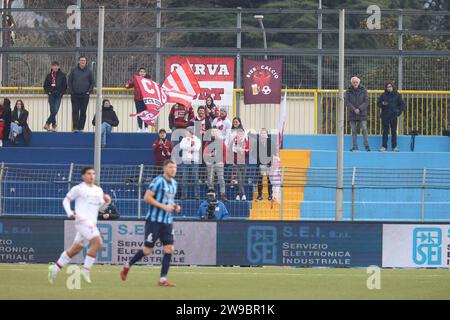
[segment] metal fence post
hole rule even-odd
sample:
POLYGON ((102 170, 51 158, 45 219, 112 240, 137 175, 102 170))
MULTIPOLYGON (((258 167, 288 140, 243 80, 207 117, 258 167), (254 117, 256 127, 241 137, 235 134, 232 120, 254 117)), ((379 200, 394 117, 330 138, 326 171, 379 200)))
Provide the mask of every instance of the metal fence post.
POLYGON ((352 186, 351 202, 352 200, 351 207, 351 216, 352 222, 354 222, 355 214, 355 190, 356 172, 356 167, 353 167, 352 178, 352 186))
POLYGON ((68 192, 69 192, 71 188, 73 175, 74 167, 74 163, 71 163, 70 166, 69 170, 68 183, 68 192))
MULTIPOLYGON (((242 36, 242 8, 238 6, 237 11, 237 17, 236 26, 237 30, 236 39, 236 46, 237 50, 236 59, 236 88, 240 89, 242 87, 241 82, 241 52, 242 42, 241 44, 242 36)), ((235 102, 236 104, 236 112, 235 117, 240 117, 240 92, 236 92, 236 96, 237 98, 235 102)))
MULTIPOLYGON (((398 25, 398 48, 399 52, 398 61, 398 82, 397 86, 398 90, 402 90, 403 88, 403 56, 402 52, 403 48, 403 14, 401 9, 399 10, 398 25)), ((404 112, 400 117, 400 121, 399 130, 399 134, 403 134, 404 132, 403 120, 404 118, 404 112)))
POLYGON ((318 17, 318 48, 319 52, 318 56, 317 81, 317 89, 322 89, 322 60, 323 58, 321 52, 323 48, 323 35, 322 31, 323 25, 322 27, 323 21, 322 4, 322 0, 319 0, 318 17))
POLYGON ((157 0, 156 7, 156 57, 155 65, 156 63, 155 77, 155 81, 158 83, 162 82, 161 81, 161 56, 160 52, 161 44, 161 0, 157 0))
POLYGON ((5 167, 5 163, 3 161, 0 166, 0 216, 3 215, 3 180, 4 171, 5 167))
POLYGON ((283 219, 283 209, 284 199, 283 201, 284 195, 284 183, 285 173, 286 167, 282 167, 282 172, 280 182, 280 221, 284 220, 283 219))
POLYGON ((421 215, 421 222, 424 223, 425 221, 425 200, 426 182, 426 175, 427 171, 425 167, 423 170, 422 185, 422 198, 421 215))
POLYGON ((138 183, 138 216, 139 220, 141 218, 142 210, 142 188, 143 178, 144 168, 144 164, 142 164, 138 167, 140 167, 138 183))

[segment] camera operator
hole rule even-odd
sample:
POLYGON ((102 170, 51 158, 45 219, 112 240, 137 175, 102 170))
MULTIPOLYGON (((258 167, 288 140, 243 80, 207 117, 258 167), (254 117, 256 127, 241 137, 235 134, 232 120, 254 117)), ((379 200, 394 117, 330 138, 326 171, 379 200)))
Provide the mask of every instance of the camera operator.
POLYGON ((214 189, 209 189, 207 193, 207 200, 204 200, 200 205, 198 212, 200 219, 213 220, 219 220, 226 219, 230 216, 227 209, 223 202, 219 201, 216 197, 216 193, 214 189))
POLYGON ((117 220, 120 218, 120 214, 116 206, 115 205, 111 203, 104 211, 99 211, 98 216, 98 220, 117 220))

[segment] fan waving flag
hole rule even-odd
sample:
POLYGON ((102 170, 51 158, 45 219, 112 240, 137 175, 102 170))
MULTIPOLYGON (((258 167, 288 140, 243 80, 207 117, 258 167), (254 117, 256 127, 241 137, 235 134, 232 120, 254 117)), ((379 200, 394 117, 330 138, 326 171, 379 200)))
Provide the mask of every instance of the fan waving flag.
POLYGON ((186 106, 191 106, 194 98, 200 93, 200 87, 187 59, 183 64, 175 69, 167 78, 162 86, 151 80, 137 75, 135 78, 139 88, 134 88, 139 90, 142 94, 145 105, 147 110, 137 114, 130 114, 131 117, 139 117, 146 123, 154 127, 156 126, 156 121, 163 106, 168 102, 182 104, 186 106))
POLYGON ((186 106, 191 106, 194 99, 200 92, 201 90, 198 82, 190 65, 188 60, 181 65, 175 68, 170 74, 164 82, 163 87, 166 91, 168 98, 168 102, 184 104, 186 106))
POLYGON ((132 114, 129 116, 135 116, 139 117, 146 123, 154 127, 155 127, 155 123, 158 116, 162 107, 166 104, 168 100, 167 95, 164 89, 159 85, 155 82, 149 79, 140 76, 136 76, 136 81, 142 94, 144 103, 145 103, 147 110, 142 112, 138 114, 132 114))

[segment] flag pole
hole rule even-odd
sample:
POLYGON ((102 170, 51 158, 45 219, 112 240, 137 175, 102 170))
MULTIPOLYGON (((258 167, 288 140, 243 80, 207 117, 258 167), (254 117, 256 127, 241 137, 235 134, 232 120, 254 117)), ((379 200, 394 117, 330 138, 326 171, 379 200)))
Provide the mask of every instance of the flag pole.
POLYGON ((100 5, 99 10, 98 42, 97 69, 97 86, 96 109, 96 113, 95 117, 96 121, 95 130, 95 139, 94 162, 94 167, 96 174, 96 184, 100 186, 101 170, 101 145, 102 111, 102 99, 103 77, 103 60, 104 38, 104 29, 105 7, 100 5))

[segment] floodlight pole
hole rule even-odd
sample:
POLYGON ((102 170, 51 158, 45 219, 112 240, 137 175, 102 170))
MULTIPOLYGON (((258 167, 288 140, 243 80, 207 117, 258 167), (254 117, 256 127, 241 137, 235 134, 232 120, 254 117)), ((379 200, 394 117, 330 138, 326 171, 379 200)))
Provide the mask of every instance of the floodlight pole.
POLYGON ((103 77, 103 62, 104 40, 104 30, 105 10, 105 6, 100 6, 99 10, 98 43, 97 68, 97 85, 96 108, 96 112, 95 117, 96 121, 95 130, 95 141, 94 162, 94 166, 96 174, 96 181, 97 185, 100 185, 101 171, 101 144, 102 110, 102 99, 103 77))
POLYGON ((336 221, 343 221, 343 209, 344 187, 344 175, 343 171, 344 159, 343 146, 344 148, 344 65, 345 31, 345 9, 341 9, 339 13, 339 95, 338 114, 337 137, 337 169, 336 192, 336 221))
POLYGON ((262 15, 255 15, 254 18, 258 21, 262 31, 263 35, 263 42, 265 54, 264 56, 264 60, 267 60, 267 41, 266 32, 264 27, 263 20, 264 16, 262 15))

